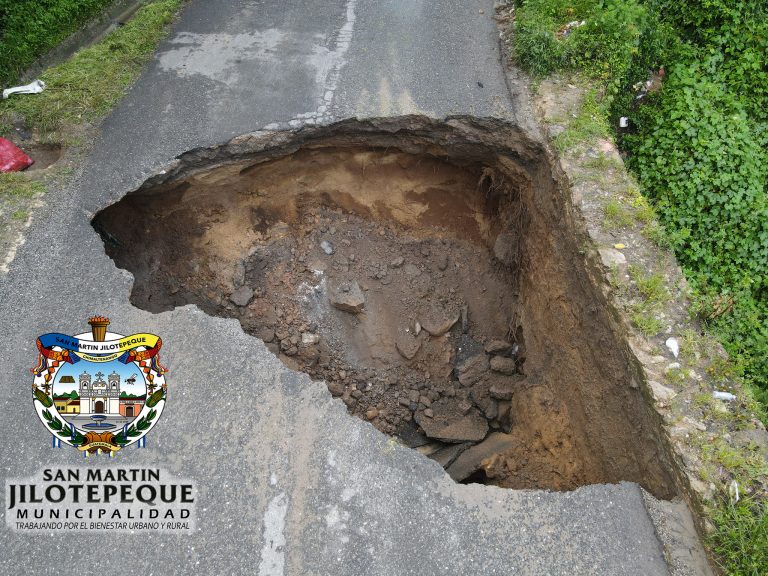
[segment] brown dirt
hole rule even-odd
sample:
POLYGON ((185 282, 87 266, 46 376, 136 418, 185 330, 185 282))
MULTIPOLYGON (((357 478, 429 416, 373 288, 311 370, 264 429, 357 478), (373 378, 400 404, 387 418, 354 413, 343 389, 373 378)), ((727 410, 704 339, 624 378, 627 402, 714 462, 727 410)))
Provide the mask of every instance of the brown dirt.
POLYGON ((27 169, 27 172, 33 172, 39 170, 43 170, 55 164, 62 156, 63 150, 60 144, 29 144, 22 142, 19 146, 34 160, 34 164, 27 169))
POLYGON ((349 411, 441 463, 454 478, 516 488, 572 489, 584 484, 632 479, 662 498, 675 494, 664 442, 638 385, 638 376, 600 291, 595 288, 570 217, 570 207, 560 194, 543 152, 530 142, 508 144, 509 131, 490 135, 481 144, 462 141, 455 126, 438 125, 433 132, 359 133, 350 127, 286 149, 278 147, 204 170, 206 162, 159 177, 100 213, 93 222, 113 259, 136 276, 132 302, 154 312, 193 302, 212 315, 238 318, 245 330, 259 338, 290 367, 327 382, 331 393, 344 401, 349 411), (354 298, 357 283, 365 303, 358 314, 333 305, 339 297, 354 298))

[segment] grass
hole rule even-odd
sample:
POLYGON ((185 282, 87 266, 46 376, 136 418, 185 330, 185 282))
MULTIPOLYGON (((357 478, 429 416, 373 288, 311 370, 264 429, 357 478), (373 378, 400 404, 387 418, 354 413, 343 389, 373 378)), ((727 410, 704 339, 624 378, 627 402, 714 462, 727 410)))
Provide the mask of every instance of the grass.
POLYGON ((666 278, 660 273, 656 273, 646 274, 644 269, 636 265, 629 266, 629 273, 643 299, 652 304, 662 304, 668 302, 671 296, 666 286, 666 278))
POLYGON ((630 320, 645 336, 649 337, 658 334, 663 330, 664 326, 662 320, 655 316, 652 310, 641 304, 636 304, 630 307, 630 320))
POLYGON ((604 204, 604 216, 603 225, 606 229, 610 230, 630 227, 634 224, 635 220, 633 212, 618 199, 612 198, 604 204))
POLYGON ((623 161, 619 159, 607 156, 604 152, 599 152, 597 156, 587 158, 583 164, 588 168, 604 171, 614 170, 619 171, 623 171, 624 167, 623 161))
POLYGON ((586 94, 582 105, 575 117, 570 120, 565 130, 554 138, 555 148, 561 153, 573 149, 586 142, 593 142, 599 138, 611 138, 611 129, 607 119, 607 115, 599 103, 596 90, 591 90, 586 94))
POLYGON ((713 468, 712 475, 714 479, 724 468, 732 475, 739 488, 740 497, 737 502, 732 491, 728 496, 724 492, 709 511, 715 528, 709 539, 709 544, 715 553, 720 568, 730 576, 765 576, 768 565, 768 501, 764 498, 768 477, 768 463, 756 446, 735 450, 721 439, 716 438, 703 446, 702 454, 713 468))
POLYGON ((45 189, 42 183, 23 174, 19 173, 0 173, 0 198, 5 199, 26 199, 34 197, 35 195, 43 193, 45 189))
POLYGON ((67 61, 44 72, 40 77, 47 85, 46 91, 38 95, 23 97, 12 97, 0 104, 0 127, 5 126, 6 132, 14 115, 21 115, 36 132, 44 134, 56 131, 67 125, 96 120, 107 113, 122 96, 125 90, 137 77, 144 63, 153 52, 180 5, 182 0, 158 0, 142 7, 130 21, 107 36, 98 44, 80 51, 67 61))
MULTIPOLYGON (((143 6, 128 23, 108 35, 100 42, 79 52, 62 64, 49 68, 39 77, 48 84, 44 93, 28 96, 14 96, 0 103, 0 134, 11 132, 12 123, 21 119, 31 128, 36 142, 63 143, 75 149, 85 144, 83 124, 98 122, 116 103, 139 74, 143 65, 153 52, 183 0, 157 0, 143 6)), ((23 173, 0 173, 0 204, 7 215, 0 218, 0 228, 12 227, 13 223, 26 220, 33 206, 30 199, 45 193, 45 184, 23 173)), ((72 167, 59 169, 59 176, 69 176, 72 167)))
POLYGON ((665 277, 660 273, 652 273, 648 274, 640 267, 636 265, 631 265, 628 271, 634 285, 635 298, 628 308, 631 321, 645 336, 649 337, 660 333, 665 326, 659 316, 663 309, 663 305, 667 303, 671 297, 670 293, 666 287, 665 277))
POLYGON ((725 574, 732 576, 765 576, 768 565, 768 502, 750 498, 742 498, 736 504, 724 498, 722 503, 713 512, 712 519, 716 528, 710 539, 710 544, 718 559, 718 563, 725 574))
POLYGON ((22 72, 39 57, 61 42, 105 8, 113 0, 0 0, 0 28, 3 32, 0 36, 0 84, 7 86, 15 84, 22 72))

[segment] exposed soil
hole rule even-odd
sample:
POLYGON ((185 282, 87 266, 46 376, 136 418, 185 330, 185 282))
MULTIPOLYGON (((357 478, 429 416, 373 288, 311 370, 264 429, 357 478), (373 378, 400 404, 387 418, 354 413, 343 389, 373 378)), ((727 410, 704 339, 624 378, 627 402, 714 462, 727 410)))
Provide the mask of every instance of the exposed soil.
POLYGON ((28 144, 23 142, 19 145, 24 151, 27 154, 34 160, 34 164, 27 169, 27 173, 45 169, 54 164, 61 158, 63 151, 61 145, 57 144, 28 144))
POLYGON ((357 122, 292 138, 286 134, 237 157, 211 157, 210 151, 194 155, 96 216, 93 226, 102 234, 108 254, 136 277, 131 301, 154 312, 193 302, 210 314, 237 318, 245 330, 261 339, 287 365, 326 382, 332 394, 344 401, 350 412, 441 463, 457 481, 483 481, 505 487, 568 489, 591 483, 633 480, 662 498, 675 494, 666 448, 638 383, 638 375, 601 293, 595 286, 570 218, 570 207, 560 193, 543 151, 505 125, 484 133, 473 120, 449 125, 410 118, 395 131, 357 122))

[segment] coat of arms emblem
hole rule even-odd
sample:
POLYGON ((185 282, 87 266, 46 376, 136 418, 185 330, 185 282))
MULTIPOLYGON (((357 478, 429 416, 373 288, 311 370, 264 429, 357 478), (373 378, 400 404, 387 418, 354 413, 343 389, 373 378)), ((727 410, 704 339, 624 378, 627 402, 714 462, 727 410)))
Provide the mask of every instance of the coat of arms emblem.
POLYGON ((59 447, 64 443, 75 447, 85 455, 106 453, 111 456, 124 447, 135 444, 139 447, 146 447, 146 434, 156 425, 166 403, 167 389, 165 378, 166 369, 160 364, 159 352, 163 341, 158 336, 146 333, 125 336, 107 331, 110 321, 104 316, 93 316, 88 321, 92 332, 71 336, 55 333, 44 334, 37 339, 39 355, 38 365, 34 368, 33 401, 39 418, 52 435, 52 446, 59 447))

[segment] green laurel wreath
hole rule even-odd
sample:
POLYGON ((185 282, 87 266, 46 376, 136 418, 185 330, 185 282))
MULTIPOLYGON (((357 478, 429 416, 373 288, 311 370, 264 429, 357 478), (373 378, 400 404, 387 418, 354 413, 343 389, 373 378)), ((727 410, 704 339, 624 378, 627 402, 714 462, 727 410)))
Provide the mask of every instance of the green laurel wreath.
POLYGON ((67 426, 58 418, 53 416, 47 408, 41 413, 46 420, 48 426, 59 436, 66 438, 70 438, 70 442, 75 445, 81 445, 85 442, 85 438, 75 427, 74 435, 72 434, 71 429, 67 426))
POLYGON ((114 436, 113 440, 116 444, 123 445, 128 444, 131 438, 138 436, 150 428, 152 420, 156 417, 158 411, 151 409, 146 415, 141 418, 134 424, 130 426, 125 430, 114 436))
MULTIPOLYGON (((139 436, 144 432, 150 428, 152 422, 157 415, 157 411, 151 407, 159 403, 165 396, 165 390, 161 389, 153 393, 145 404, 152 409, 134 424, 113 437, 113 443, 123 446, 129 443, 130 439, 139 436)), ((40 402, 46 408, 42 413, 49 428, 60 437, 69 438, 72 445, 81 445, 85 443, 85 436, 75 428, 73 436, 71 429, 57 417, 53 416, 48 409, 53 405, 52 399, 41 391, 35 388, 34 393, 35 399, 40 402)))

